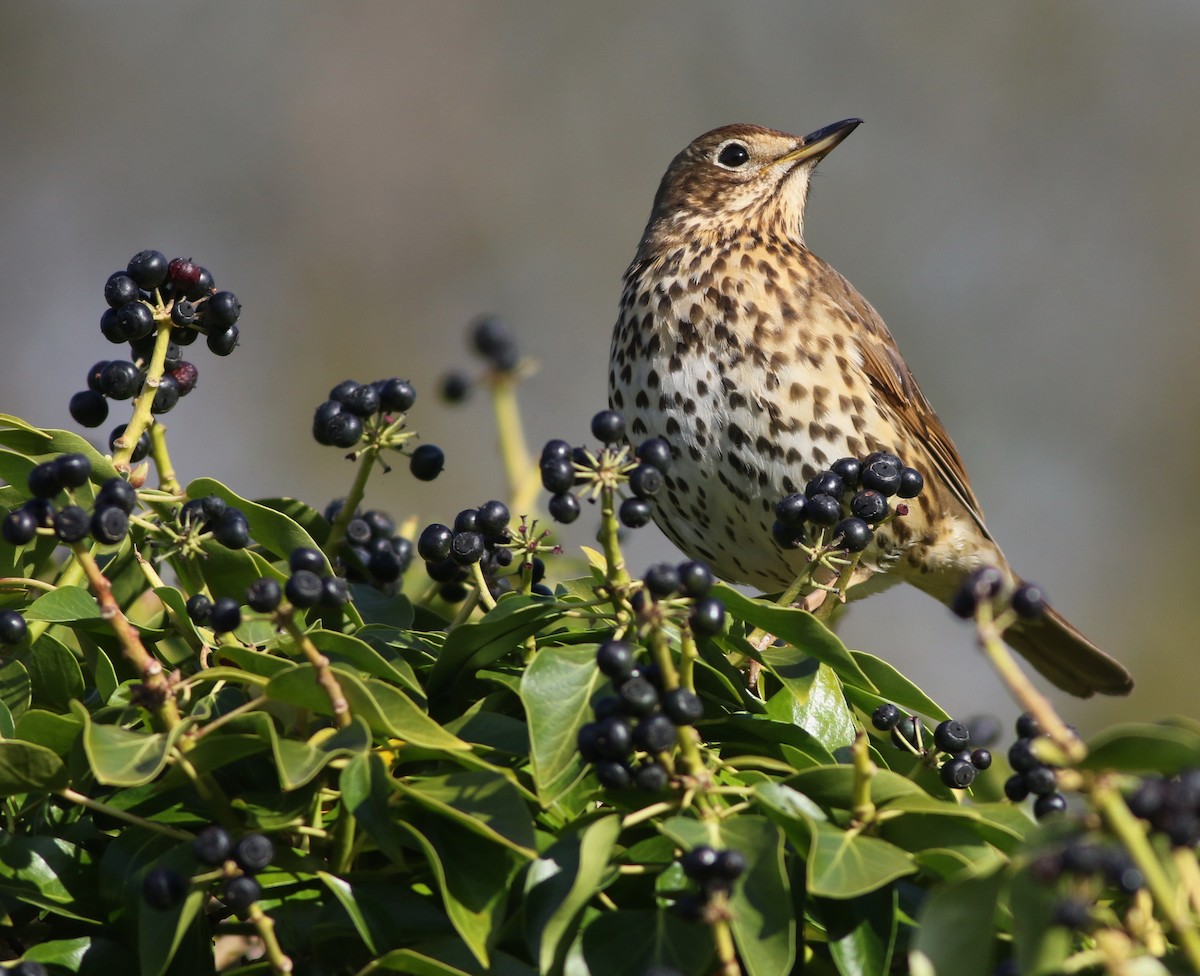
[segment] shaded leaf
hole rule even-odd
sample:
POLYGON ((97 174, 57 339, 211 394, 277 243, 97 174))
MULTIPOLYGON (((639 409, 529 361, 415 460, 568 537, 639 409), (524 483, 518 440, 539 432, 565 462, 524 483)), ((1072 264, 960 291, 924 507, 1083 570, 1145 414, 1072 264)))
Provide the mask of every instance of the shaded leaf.
MULTIPOLYGON (((469 751, 470 746, 446 731, 397 688, 372 679, 365 682, 342 667, 332 666, 350 708, 350 715, 363 717, 374 734, 410 741, 415 745, 434 750, 469 751)), ((309 664, 298 664, 273 676, 264 690, 267 697, 301 706, 322 715, 332 716, 332 707, 328 697, 318 684, 314 667, 309 664)))
POLYGON ((1096 770, 1113 770, 1132 773, 1149 773, 1156 772, 1169 776, 1188 768, 1200 767, 1200 734, 1182 727, 1147 723, 1127 723, 1109 727, 1092 738, 1088 745, 1088 756, 1079 764, 1080 768, 1096 770))
POLYGON ((11 796, 29 792, 50 793, 65 788, 69 781, 67 771, 61 759, 50 748, 20 739, 0 740, 0 796, 11 796))
POLYGON ((428 810, 459 824, 471 832, 507 847, 526 858, 536 857, 533 819, 523 797, 513 785, 497 774, 481 771, 452 773, 447 775, 394 781, 396 788, 428 810))
POLYGON ((736 849, 746 856, 747 868, 730 895, 731 924, 740 957, 749 976, 777 976, 791 971, 796 955, 796 920, 793 914, 790 884, 783 860, 783 836, 770 820, 759 815, 742 814, 713 824, 682 817, 673 817, 661 824, 661 830, 686 849, 704 844, 716 847, 736 849))
POLYGON ((304 742, 274 734, 274 726, 267 720, 264 725, 271 730, 271 742, 281 786, 287 792, 309 783, 330 761, 336 758, 363 754, 370 749, 371 737, 365 722, 361 718, 353 717, 349 726, 335 730, 328 728, 319 730, 304 742))
POLYGON ((525 880, 525 938, 531 954, 536 957, 540 972, 550 972, 559 953, 564 939, 579 913, 601 887, 601 879, 610 871, 609 862, 620 831, 620 817, 608 816, 589 824, 577 834, 568 834, 549 847, 529 868, 525 880))
POLYGON ((912 971, 920 976, 991 976, 993 965, 995 912, 1003 876, 998 873, 985 878, 968 878, 961 881, 944 883, 933 890, 922 906, 910 955, 912 971))
MULTIPOLYGON (((95 876, 87 867, 90 860, 82 849, 64 840, 43 836, 18 836, 0 830, 0 895, 70 918, 98 922, 101 916, 95 903, 95 876)), ((1 754, 9 743, 0 743, 1 754)))
POLYGON ((433 696, 444 691, 463 674, 470 675, 520 647, 523 641, 537 632, 547 620, 560 612, 555 608, 534 597, 510 596, 503 599, 480 620, 466 623, 450 632, 427 679, 428 693, 433 696))
POLYGON ((16 724, 13 733, 15 737, 44 746, 60 756, 65 756, 78 737, 83 723, 72 715, 62 715, 39 709, 31 709, 24 714, 16 724))
MULTIPOLYGON (((652 965, 668 966, 686 974, 711 972, 714 953, 712 937, 707 927, 684 922, 666 911, 619 910, 596 915, 582 931, 579 940, 579 951, 588 976, 643 976, 652 965)), ((582 970, 567 967, 572 976, 582 970)), ((771 975, 778 976, 783 970, 771 975)))
POLYGON ((68 709, 71 701, 82 698, 85 691, 84 678, 75 654, 49 633, 42 633, 33 644, 31 653, 27 660, 32 689, 33 700, 40 706, 47 706, 63 711, 68 709))
POLYGON ((830 952, 841 976, 889 976, 898 928, 899 899, 895 887, 889 887, 849 900, 820 900, 817 913, 824 926, 830 952))

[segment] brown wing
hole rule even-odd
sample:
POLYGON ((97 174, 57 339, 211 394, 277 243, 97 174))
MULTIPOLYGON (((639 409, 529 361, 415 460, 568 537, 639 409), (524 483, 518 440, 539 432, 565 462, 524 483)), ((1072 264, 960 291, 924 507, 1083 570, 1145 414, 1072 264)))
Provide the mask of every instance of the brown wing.
POLYGON ((863 369, 878 394, 918 437, 927 449, 938 473, 987 537, 991 538, 983 520, 981 507, 972 489, 962 460, 947 432, 925 397, 901 355, 892 336, 880 316, 849 282, 826 264, 822 289, 832 302, 857 322, 856 339, 863 358, 863 369))

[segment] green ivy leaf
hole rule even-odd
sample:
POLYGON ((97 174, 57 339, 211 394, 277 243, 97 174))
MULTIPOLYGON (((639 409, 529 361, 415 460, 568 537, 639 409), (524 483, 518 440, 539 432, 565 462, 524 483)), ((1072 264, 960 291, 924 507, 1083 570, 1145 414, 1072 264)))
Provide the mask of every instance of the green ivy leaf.
POLYGON ((47 793, 64 789, 69 781, 67 770, 59 756, 44 746, 19 739, 0 740, 0 796, 11 796, 30 792, 47 793))
MULTIPOLYGON (((223 499, 227 504, 243 511, 247 518, 252 539, 280 559, 286 559, 293 549, 302 547, 320 550, 320 546, 297 521, 275 508, 241 497, 220 482, 209 478, 199 478, 188 484, 186 491, 189 498, 194 499, 215 495, 223 499)), ((333 572, 327 563, 325 572, 333 572)))
POLYGON ((815 815, 812 801, 802 793, 788 786, 766 781, 755 787, 755 795, 767 813, 782 829, 795 848, 805 856, 807 868, 807 889, 811 895, 840 899, 853 898, 881 888, 898 878, 915 872, 917 868, 911 855, 883 840, 853 831, 844 830, 815 815))
POLYGON ((768 655, 764 654, 764 665, 784 684, 784 690, 773 696, 768 704, 768 716, 775 721, 787 723, 803 729, 811 735, 831 754, 852 744, 857 733, 853 718, 846 704, 842 686, 831 667, 799 654, 794 648, 772 648, 771 651, 790 652, 794 659, 783 665, 769 663, 768 655))
MULTIPOLYGON (((577 951, 572 953, 565 971, 575 976, 642 976, 652 965, 666 965, 688 974, 713 972, 714 949, 711 934, 707 927, 685 922, 665 911, 634 910, 599 913, 588 922, 579 937, 577 951)), ((779 976, 789 970, 778 970, 771 976, 779 976)))
POLYGON ((55 623, 71 623, 96 620, 101 616, 100 609, 96 601, 85 588, 76 586, 63 586, 37 597, 24 611, 24 615, 28 621, 41 621, 55 623))
POLYGON ((0 444, 24 456, 39 462, 64 453, 79 453, 87 457, 92 468, 91 481, 98 484, 118 475, 109 458, 102 454, 88 441, 77 433, 54 429, 40 430, 11 415, 0 415, 0 422, 9 427, 0 431, 0 444))
POLYGON ((371 746, 371 734, 362 718, 353 717, 350 725, 336 730, 320 729, 305 742, 276 735, 269 718, 264 724, 270 731, 271 742, 281 786, 286 791, 291 791, 307 784, 330 762, 336 758, 349 757, 365 754, 371 746))
POLYGON ((537 632, 545 622, 560 611, 533 597, 510 596, 503 599, 480 620, 466 623, 451 631, 428 677, 427 688, 431 698, 443 693, 463 674, 469 675, 519 648, 523 641, 537 632))
POLYGON ((525 879, 525 940, 531 954, 537 958, 540 972, 551 972, 564 940, 576 918, 600 888, 603 877, 610 872, 609 862, 620 831, 620 817, 608 816, 588 824, 582 831, 564 836, 546 850, 530 866, 525 879))
MULTIPOLYGON (((363 682, 355 675, 338 666, 333 666, 333 670, 349 706, 351 716, 361 716, 375 734, 405 740, 423 748, 442 751, 469 751, 470 746, 446 731, 398 689, 373 679, 363 682)), ((326 716, 332 716, 332 708, 327 696, 317 683, 316 670, 311 664, 298 664, 273 676, 264 690, 267 697, 297 705, 326 716)))
POLYGON ((815 912, 824 926, 830 952, 841 976, 884 976, 892 971, 892 963, 899 923, 899 901, 897 888, 890 886, 852 900, 816 899, 815 912))
POLYGON ((778 606, 761 600, 755 600, 722 583, 713 589, 713 594, 723 601, 728 612, 738 619, 743 620, 786 642, 790 647, 770 647, 763 652, 762 658, 765 665, 786 667, 797 662, 797 650, 830 666, 847 685, 874 692, 878 690, 837 636, 809 612, 795 608, 778 606))
POLYGON ((501 776, 486 770, 394 781, 396 788, 431 812, 455 822, 471 832, 508 848, 525 858, 536 857, 533 819, 520 791, 501 776))
POLYGON ((938 722, 946 720, 951 717, 927 695, 889 663, 871 654, 860 651, 850 651, 853 657, 876 687, 879 694, 868 697, 859 689, 848 689, 848 696, 865 712, 870 713, 878 704, 889 701, 913 713, 925 716, 938 722))
POLYGON ((933 890, 922 906, 909 959, 914 976, 990 976, 993 970, 994 930, 996 909, 1004 875, 997 873, 988 877, 972 878, 942 884, 933 890))
POLYGON ((662 832, 687 849, 704 844, 738 850, 746 856, 747 870, 735 885, 730 899, 731 925, 739 954, 749 976, 773 976, 791 972, 796 956, 796 919, 793 913, 790 883, 784 866, 782 834, 770 820, 760 815, 744 814, 712 824, 682 817, 672 817, 661 825, 662 832))
POLYGON ((71 701, 83 698, 85 690, 85 682, 77 658, 64 644, 48 633, 43 633, 33 644, 32 653, 27 660, 32 688, 33 701, 40 706, 46 706, 62 711, 68 710, 71 701))
POLYGON ((1066 927, 1054 924, 1054 910, 1062 894, 1056 887, 1034 878, 1030 868, 1026 867, 1014 874, 1007 892, 1007 905, 1012 915, 1012 933, 1018 972, 1032 976, 1049 976, 1063 972, 1063 965, 1071 953, 1072 937, 1066 927))
MULTIPOLYGON (((96 879, 87 854, 74 844, 51 836, 20 836, 0 831, 0 895, 17 902, 35 906, 66 918, 98 923, 107 913, 96 905, 96 879)), ((0 741, 1 757, 10 743, 0 741)), ((0 775, 3 775, 3 759, 0 759, 0 775)))
POLYGON ((339 781, 343 802, 376 845, 394 864, 403 865, 407 860, 407 853, 400 839, 390 803, 394 790, 393 783, 379 755, 373 753, 354 757, 342 771, 339 781))
POLYGON ((1079 764, 1081 769, 1110 770, 1131 773, 1158 773, 1169 776, 1188 768, 1200 767, 1200 735, 1184 727, 1147 723, 1127 723, 1109 727, 1098 734, 1088 743, 1088 756, 1079 764))
POLYGON ((99 782, 106 785, 131 787, 145 784, 157 777, 163 768, 171 748, 187 727, 187 722, 179 722, 168 733, 154 733, 138 732, 120 727, 96 722, 80 703, 76 702, 71 704, 74 715, 83 722, 83 742, 84 750, 93 773, 99 782))
POLYGON ((61 757, 65 757, 78 738, 83 724, 75 717, 38 709, 30 709, 16 723, 10 736, 25 740, 46 747, 61 757))
POLYGON ((542 648, 525 670, 520 682, 520 695, 528 722, 533 775, 539 798, 547 805, 578 776, 582 766, 576 745, 579 728, 590 718, 589 699, 606 680, 595 664, 595 643, 580 646, 542 648))

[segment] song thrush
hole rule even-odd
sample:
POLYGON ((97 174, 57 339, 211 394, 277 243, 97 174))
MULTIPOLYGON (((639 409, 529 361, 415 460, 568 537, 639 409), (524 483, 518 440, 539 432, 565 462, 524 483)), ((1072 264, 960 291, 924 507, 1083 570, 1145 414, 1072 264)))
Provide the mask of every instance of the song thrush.
MULTIPOLYGON (((806 555, 780 546, 772 537, 773 505, 839 458, 886 450, 924 474, 926 486, 906 516, 880 526, 859 567, 860 593, 903 580, 948 604, 972 570, 996 565, 1014 586, 1017 579, 987 528, 958 452, 915 381, 884 322, 850 283, 804 246, 803 219, 810 178, 817 163, 861 123, 848 118, 802 138, 746 123, 719 128, 697 138, 673 160, 661 182, 638 250, 627 272, 610 354, 610 401, 626 415, 634 438, 661 436, 671 443, 675 460, 655 507, 656 522, 678 546, 728 580, 776 591, 790 584, 806 555)), ((1017 622, 1005 638, 1055 685, 1076 695, 1129 693, 1131 675, 1051 609, 1041 619, 1017 622)))

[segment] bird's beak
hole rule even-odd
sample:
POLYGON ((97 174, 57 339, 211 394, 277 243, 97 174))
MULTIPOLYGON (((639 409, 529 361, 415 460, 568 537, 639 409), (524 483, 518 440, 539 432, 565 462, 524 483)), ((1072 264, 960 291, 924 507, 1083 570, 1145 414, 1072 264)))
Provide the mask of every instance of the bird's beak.
POLYGON ((851 118, 834 123, 807 135, 803 141, 803 145, 779 158, 776 163, 797 163, 808 160, 819 161, 831 151, 862 123, 863 119, 851 118))

